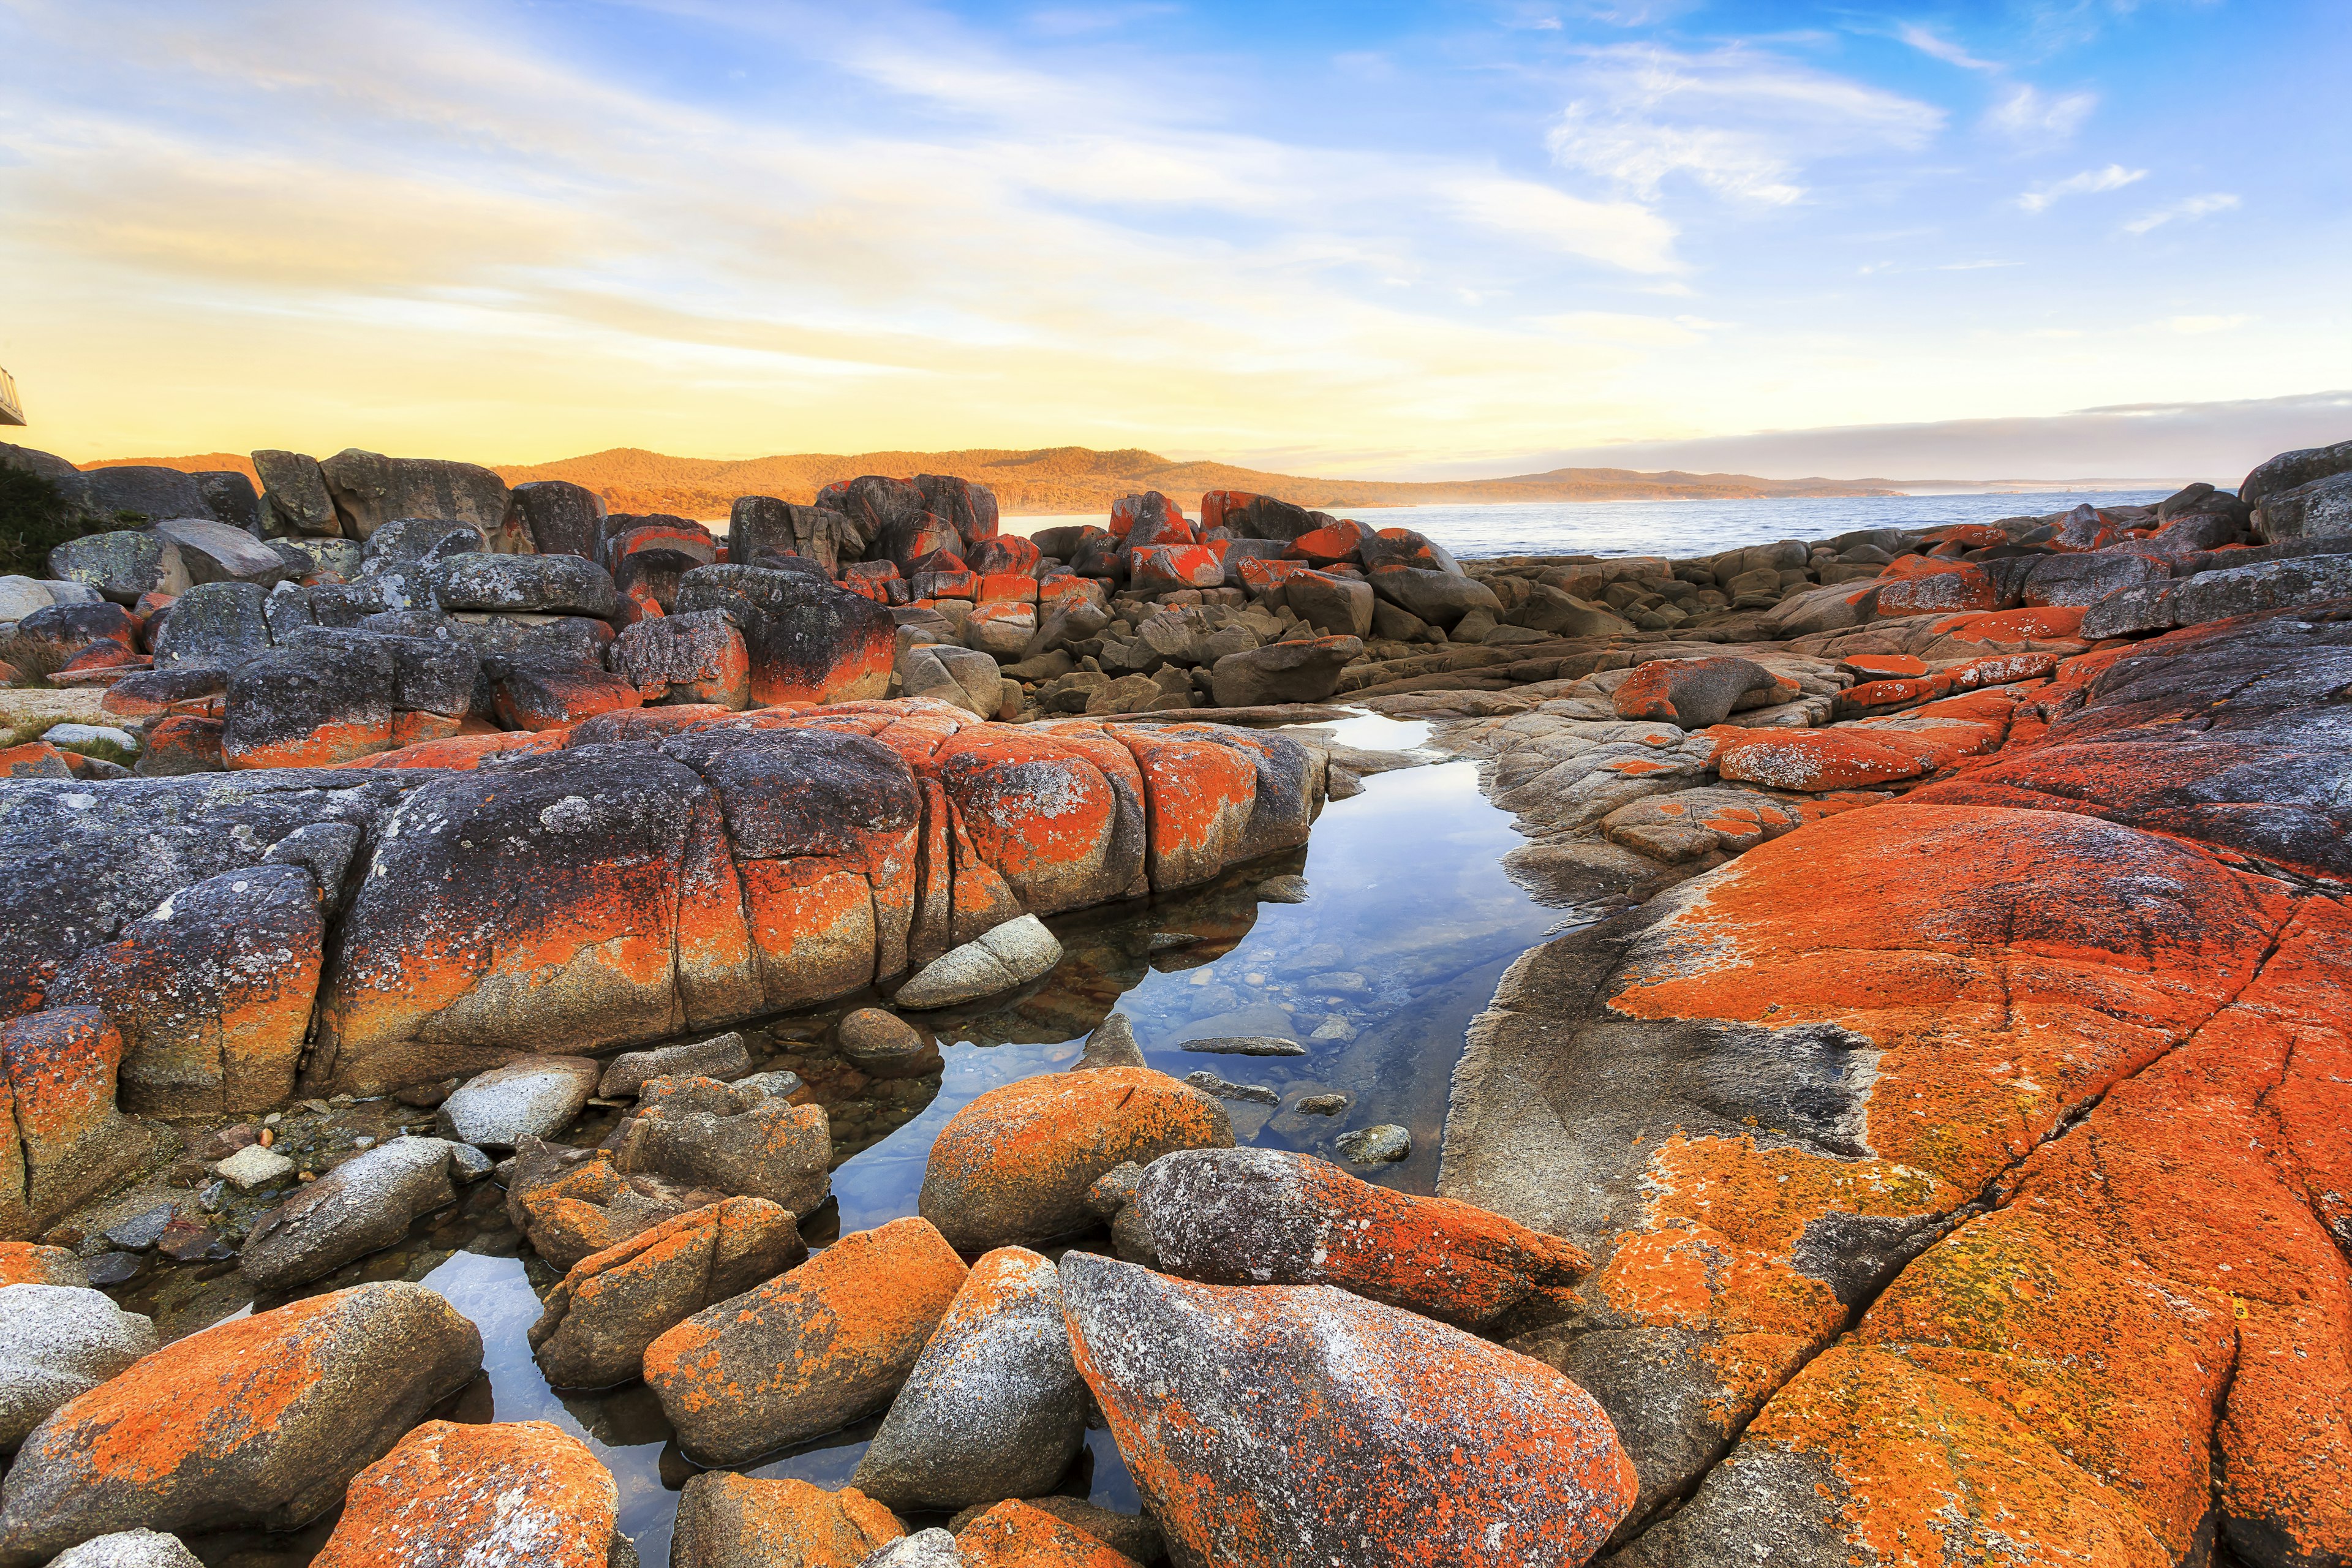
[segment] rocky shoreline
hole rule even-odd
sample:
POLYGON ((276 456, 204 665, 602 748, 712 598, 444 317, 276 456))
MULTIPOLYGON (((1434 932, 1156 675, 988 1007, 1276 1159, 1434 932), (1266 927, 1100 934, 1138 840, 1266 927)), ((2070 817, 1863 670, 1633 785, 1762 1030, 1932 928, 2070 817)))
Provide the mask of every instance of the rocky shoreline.
MULTIPOLYGON (((6 447, 86 521, 40 579, 0 578, 0 1054, 14 1128, 0 1207, 0 1361, 16 1457, 0 1489, 0 1560, 12 1563, 635 1562, 613 1474, 561 1426, 484 1418, 482 1331, 429 1287, 366 1271, 418 1226, 465 1215, 544 1263, 530 1348, 556 1387, 642 1385, 687 1458, 670 1561, 704 1565, 1865 1562, 2323 1563, 2352 1553, 2333 1475, 2352 1359, 2343 1142, 2346 814, 2339 699, 2352 674, 2352 442, 2142 507, 1747 547, 1708 558, 1454 560, 1433 542, 1236 493, 1122 500, 1111 525, 1002 537, 989 492, 957 479, 849 480, 808 507, 743 497, 724 539, 684 519, 609 517, 589 491, 428 460, 255 453, 261 478, 68 467, 6 447), (1436 1196, 1380 1183, 1402 1128, 1360 1128, 1325 1159, 1259 1142, 1253 1086, 1154 1071, 1114 1014, 1072 1067, 987 1089, 944 1123, 910 1211, 845 1236, 822 1223, 834 1170, 939 1092, 929 1014, 1033 985, 1064 957, 1056 922, 1212 882, 1285 900, 1318 811, 1402 759, 1297 727, 1356 710, 1426 721, 1530 841, 1505 861, 1571 928, 1512 965, 1459 1059, 1436 1196), (236 1276, 252 1313, 159 1325, 116 1304, 130 1281, 236 1276), (744 1476, 768 1454, 878 1422, 842 1486, 744 1476), (1107 1430, 1143 1508, 1119 1515, 1058 1493, 1093 1430, 1107 1430)), ((1299 1042, 1240 1034, 1192 1043, 1227 1071, 1299 1042)))

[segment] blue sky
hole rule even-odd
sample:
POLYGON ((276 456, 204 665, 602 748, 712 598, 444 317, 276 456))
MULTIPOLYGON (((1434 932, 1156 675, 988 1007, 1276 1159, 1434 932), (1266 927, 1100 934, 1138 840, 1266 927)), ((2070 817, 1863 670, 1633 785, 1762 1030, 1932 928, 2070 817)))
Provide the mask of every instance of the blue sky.
POLYGON ((1827 6, 1589 0, 1442 5, 1074 5, 376 4, 366 7, 0 0, 0 351, 37 419, 26 438, 79 458, 277 445, 535 460, 625 444, 694 455, 1065 444, 1141 447, 1307 472, 1403 475, 1514 471, 1569 460, 1926 477, 2205 474, 2219 479, 2278 447, 2352 435, 2352 319, 2344 300, 2352 208, 2352 5, 2219 0, 1827 6))

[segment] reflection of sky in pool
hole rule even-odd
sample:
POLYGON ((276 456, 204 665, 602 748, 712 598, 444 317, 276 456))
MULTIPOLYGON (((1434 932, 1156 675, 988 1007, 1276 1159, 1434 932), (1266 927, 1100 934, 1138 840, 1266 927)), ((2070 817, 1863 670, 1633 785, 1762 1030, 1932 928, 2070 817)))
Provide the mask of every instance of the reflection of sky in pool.
MULTIPOLYGON (((1151 1066, 1179 1076, 1205 1068, 1228 1080, 1276 1089, 1278 1105, 1228 1100, 1238 1142, 1330 1154, 1338 1133, 1389 1121, 1409 1128, 1415 1144, 1410 1159, 1364 1173, 1412 1191, 1432 1191, 1452 1071, 1468 1020, 1486 1005, 1502 971, 1557 919, 1510 883, 1498 863, 1519 838, 1477 792, 1472 763, 1455 763, 1369 776, 1363 795, 1326 807, 1307 850, 1244 868, 1207 888, 1053 920, 1067 952, 1053 974, 1012 998, 917 1018, 937 1030, 945 1064, 935 1098, 834 1171, 837 1217, 821 1211, 805 1227, 814 1243, 913 1213, 929 1146, 951 1115, 989 1089, 1075 1062, 1086 1035, 1114 1006, 1129 1015, 1151 1066), (1234 1035, 1281 1035, 1308 1045, 1305 1058, 1254 1058, 1182 1052, 1182 1040, 1234 1035), (1258 882, 1301 868, 1310 889, 1305 903, 1258 902, 1258 882), (1344 1115, 1307 1117, 1292 1109, 1301 1096, 1336 1092, 1349 1100, 1344 1115)), ((649 1566, 667 1562, 677 1489, 697 1468, 675 1448, 657 1404, 641 1383, 602 1394, 557 1394, 541 1377, 525 1338, 552 1274, 525 1258, 451 1248, 498 1220, 488 1194, 421 1224, 404 1260, 398 1248, 363 1265, 368 1278, 423 1278, 481 1327, 488 1384, 462 1401, 465 1419, 548 1420, 584 1440, 613 1470, 621 1491, 623 1526, 649 1566)), ((876 1424, 871 1421, 748 1468, 754 1477, 793 1476, 831 1488, 845 1484, 876 1424)), ((1132 1513, 1137 1497, 1108 1433, 1095 1431, 1064 1489, 1132 1513)), ((1419 743, 1426 727, 1367 717, 1328 727, 1344 744, 1397 748, 1419 743)), ((272 1563, 299 1563, 317 1543, 308 1531, 272 1563)), ((486 1247, 512 1233, 482 1232, 486 1247)))

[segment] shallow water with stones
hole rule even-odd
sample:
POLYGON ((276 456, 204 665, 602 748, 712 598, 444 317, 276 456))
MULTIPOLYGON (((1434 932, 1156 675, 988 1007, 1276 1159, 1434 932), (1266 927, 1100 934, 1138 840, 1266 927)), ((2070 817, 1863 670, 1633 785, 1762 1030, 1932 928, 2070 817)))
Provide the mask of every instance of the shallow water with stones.
MULTIPOLYGON (((1339 1156, 1332 1141, 1349 1131, 1393 1121, 1411 1130, 1411 1156, 1360 1173, 1406 1191, 1432 1192, 1454 1067, 1469 1021, 1487 1002, 1503 970, 1559 920, 1507 879, 1498 862, 1521 839, 1477 791, 1474 763, 1458 761, 1368 776, 1362 795, 1326 806, 1307 848, 1236 868, 1205 887, 1051 918, 1066 953, 1053 973, 1013 994, 908 1018, 936 1034, 944 1067, 929 1077, 869 1082, 834 1054, 823 1037, 840 1014, 875 1000, 869 993, 741 1027, 759 1067, 798 1070, 829 1110, 835 1141, 832 1198, 801 1225, 811 1247, 914 1212, 929 1147, 949 1119, 987 1089, 1074 1063, 1087 1035, 1114 1008, 1129 1016, 1150 1065, 1178 1077, 1199 1070, 1278 1092, 1277 1104, 1227 1100, 1237 1142, 1339 1156), (1307 1045, 1303 1058, 1252 1058, 1183 1052, 1187 1038, 1280 1035, 1307 1045), (1260 883, 1303 870, 1309 890, 1304 903, 1262 900, 1260 883), (1300 1098, 1338 1092, 1349 1103, 1337 1117, 1299 1114, 1300 1098)), ((418 1279, 439 1290, 482 1331, 485 1372, 441 1414, 461 1420, 546 1420, 583 1439, 613 1471, 620 1490, 620 1524, 649 1568, 667 1562, 678 1489, 699 1468, 679 1450, 654 1394, 641 1382, 604 1392, 556 1391, 541 1376, 525 1335, 559 1276, 507 1225, 501 1190, 488 1181, 414 1226, 408 1239, 294 1293, 307 1295, 373 1279, 418 1279)), ((152 1271, 110 1292, 171 1340, 257 1306, 231 1262, 152 1271)), ((879 1417, 739 1468, 753 1476, 845 1485, 879 1417)), ((189 1540, 209 1568, 290 1568, 308 1562, 332 1529, 332 1515, 293 1535, 225 1534, 189 1540)), ((1094 1429, 1061 1489, 1130 1513, 1139 1500, 1108 1433, 1094 1429)), ((1423 741, 1426 726, 1364 716, 1330 727, 1345 744, 1403 751, 1423 741)), ((432 1113, 379 1100, 337 1113, 351 1130, 431 1131, 432 1113)), ((616 1112, 591 1110, 562 1140, 593 1146, 612 1131, 616 1112)), ((1109 1250, 1107 1232, 1068 1244, 1109 1250)))

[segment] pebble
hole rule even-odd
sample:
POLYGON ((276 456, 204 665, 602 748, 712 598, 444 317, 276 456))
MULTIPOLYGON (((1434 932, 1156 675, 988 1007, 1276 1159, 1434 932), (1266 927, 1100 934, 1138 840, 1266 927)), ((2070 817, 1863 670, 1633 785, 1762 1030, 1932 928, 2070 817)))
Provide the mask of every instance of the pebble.
POLYGON ((218 1163, 215 1173, 241 1190, 249 1192, 291 1174, 296 1170, 292 1161, 257 1143, 242 1149, 218 1163))
POLYGON ((1214 1074, 1204 1069, 1186 1075, 1184 1081, 1217 1098, 1276 1105, 1281 1098, 1277 1090, 1266 1086, 1235 1084, 1220 1079, 1214 1074))
POLYGON ((1412 1134, 1404 1128, 1395 1124, 1381 1124, 1341 1135, 1336 1142, 1337 1146, 1351 1163, 1366 1166, 1400 1161, 1409 1156, 1412 1149, 1412 1134))
POLYGON ((1302 1057, 1307 1054, 1307 1047, 1296 1041, 1275 1037, 1220 1037, 1192 1039, 1181 1042, 1180 1049, 1192 1053, 1239 1055, 1255 1057, 1302 1057))
POLYGON ((88 1274, 91 1286, 101 1289, 126 1283, 141 1273, 145 1267, 145 1258, 133 1252, 111 1251, 100 1255, 88 1263, 88 1274))
POLYGON ((228 1250, 218 1236, 208 1226, 185 1219, 179 1219, 167 1226, 158 1246, 158 1250, 177 1262, 190 1262, 216 1256, 226 1257, 228 1250))
POLYGON ((161 1205, 107 1228, 103 1234, 109 1243, 124 1252, 142 1252, 155 1247, 164 1228, 174 1216, 175 1211, 171 1205, 161 1205))
POLYGON ((1255 893, 1260 901, 1295 904, 1308 901, 1308 887, 1306 878, 1297 875, 1286 875, 1269 879, 1257 884, 1255 893))
POLYGON ((1344 1113, 1349 1104, 1349 1097, 1343 1093, 1328 1093, 1304 1097, 1296 1103, 1295 1110, 1301 1114, 1326 1116, 1344 1113))
POLYGON ((1153 932, 1148 940, 1147 952, 1153 953, 1181 949, 1197 944, 1202 939, 1192 932, 1153 932))
POLYGON ((198 1205, 205 1214, 217 1212, 225 1198, 226 1183, 215 1179, 204 1186, 198 1193, 198 1205))
POLYGON ((877 1006, 854 1010, 841 1019, 836 1034, 841 1054, 852 1065, 872 1077, 910 1076, 929 1070, 937 1061, 936 1052, 920 1033, 896 1015, 877 1006))

